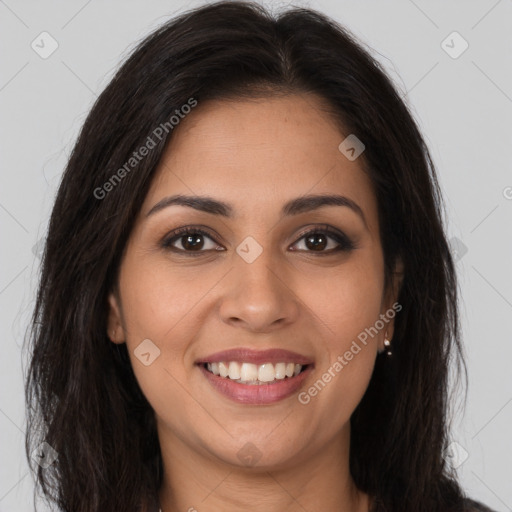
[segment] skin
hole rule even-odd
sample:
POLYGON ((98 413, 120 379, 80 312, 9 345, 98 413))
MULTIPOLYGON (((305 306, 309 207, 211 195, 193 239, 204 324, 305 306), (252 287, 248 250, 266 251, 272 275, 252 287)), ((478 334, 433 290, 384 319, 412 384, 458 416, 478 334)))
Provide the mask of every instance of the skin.
POLYGON ((160 498, 163 512, 250 510, 256 512, 342 510, 367 512, 371 499, 356 488, 349 471, 350 417, 368 386, 378 350, 383 350, 384 333, 392 339, 392 320, 357 353, 306 406, 295 395, 269 405, 240 405, 217 393, 194 363, 197 359, 222 350, 241 347, 256 349, 283 348, 310 356, 316 365, 300 391, 307 390, 351 345, 360 333, 377 321, 396 300, 399 282, 384 290, 384 266, 376 198, 360 158, 350 162, 337 148, 345 137, 314 95, 296 95, 235 101, 213 101, 200 104, 178 125, 142 206, 121 263, 117 290, 110 293, 109 336, 114 343, 127 343, 134 371, 142 390, 155 411, 165 473, 160 498), (305 194, 336 194, 347 196, 360 206, 366 221, 347 206, 325 206, 317 210, 280 219, 280 210, 286 202, 305 194), (229 219, 173 204, 147 217, 149 210, 164 197, 177 194, 209 196, 232 205, 235 217, 229 219), (321 255, 340 244, 330 237, 327 248, 309 248, 301 233, 324 223, 346 234, 356 245, 355 249, 321 255), (183 252, 175 253, 160 244, 175 229, 188 225, 207 227, 213 236, 203 238, 204 245, 198 257, 185 252, 183 235, 172 244, 183 252), (133 352, 144 339, 150 339, 160 350, 160 355, 148 366, 142 365, 133 352), (249 265, 235 250, 250 235, 264 248, 260 256, 249 265), (249 442, 257 448, 260 459, 251 467, 244 466, 236 455, 249 442))

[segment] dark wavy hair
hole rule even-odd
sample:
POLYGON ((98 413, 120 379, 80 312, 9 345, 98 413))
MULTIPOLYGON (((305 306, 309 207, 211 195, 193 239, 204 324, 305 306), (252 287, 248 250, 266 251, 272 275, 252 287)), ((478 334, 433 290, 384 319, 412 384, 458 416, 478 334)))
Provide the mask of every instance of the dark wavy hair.
POLYGON ((346 134, 353 133, 367 146, 360 159, 373 184, 377 199, 387 286, 399 258, 403 264, 403 279, 398 298, 403 310, 395 319, 392 358, 379 354, 368 389, 351 418, 350 470, 358 488, 376 498, 379 510, 398 512, 428 512, 460 509, 464 494, 443 457, 448 441, 450 409, 449 371, 453 362, 458 375, 465 369, 460 338, 457 277, 444 230, 444 207, 431 156, 410 111, 380 65, 349 31, 324 15, 309 9, 293 8, 274 15, 255 3, 220 2, 197 8, 165 23, 137 46, 96 101, 83 126, 64 173, 50 219, 33 318, 27 334, 30 358, 26 379, 27 426, 26 453, 45 500, 68 512, 140 511, 151 505, 162 480, 162 461, 153 410, 145 398, 132 371, 125 345, 112 344, 107 336, 108 293, 115 288, 121 257, 136 217, 172 132, 170 128, 143 160, 101 199, 94 191, 108 182, 155 130, 190 100, 232 99, 310 93, 323 100, 346 134), (46 470, 34 463, 29 454, 44 440, 59 454, 46 470))

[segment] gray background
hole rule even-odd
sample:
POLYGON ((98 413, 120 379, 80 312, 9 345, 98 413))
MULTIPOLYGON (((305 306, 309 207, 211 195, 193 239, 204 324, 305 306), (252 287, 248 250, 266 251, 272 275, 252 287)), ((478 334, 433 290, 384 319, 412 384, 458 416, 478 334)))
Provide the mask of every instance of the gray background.
MULTIPOLYGON (((401 0, 389 1, 295 1, 293 5, 314 7, 341 22, 363 41, 391 75, 418 120, 434 158, 446 200, 449 219, 449 235, 458 251, 458 267, 462 297, 461 311, 470 380, 466 410, 458 400, 453 423, 453 463, 467 492, 501 512, 512 511, 511 458, 512 391, 510 322, 512 310, 511 236, 512 204, 511 141, 512 101, 512 0, 452 1, 401 0), (464 41, 449 35, 456 30, 470 46, 460 55, 464 41)), ((22 341, 33 302, 39 262, 38 243, 44 235, 56 188, 80 126, 97 95, 102 91, 118 65, 137 41, 173 15, 205 2, 165 1, 69 1, 65 2, 0 0, 0 62, 1 150, 0 223, 1 227, 0 322, 2 338, 0 424, 0 511, 31 511, 33 485, 23 453, 24 410, 22 360, 22 341), (31 42, 49 50, 51 41, 38 36, 45 30, 58 42, 58 49, 45 60, 31 48, 31 42)), ((264 2, 274 10, 290 2, 264 2)))

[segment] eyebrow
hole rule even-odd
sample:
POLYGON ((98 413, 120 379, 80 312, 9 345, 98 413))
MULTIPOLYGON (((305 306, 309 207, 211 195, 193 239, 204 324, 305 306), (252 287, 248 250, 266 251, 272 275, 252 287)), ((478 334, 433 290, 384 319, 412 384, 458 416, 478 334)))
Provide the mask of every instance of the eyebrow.
MULTIPOLYGON (((358 204, 344 195, 308 195, 299 197, 291 200, 286 203, 281 210, 281 218, 315 210, 325 206, 341 206, 350 208, 361 217, 366 227, 368 227, 363 211, 358 204)), ((217 200, 207 196, 188 196, 180 194, 166 197, 161 200, 152 207, 146 215, 148 217, 165 208, 175 205, 186 206, 207 213, 224 217, 231 219, 234 215, 234 210, 232 206, 227 203, 217 200)))

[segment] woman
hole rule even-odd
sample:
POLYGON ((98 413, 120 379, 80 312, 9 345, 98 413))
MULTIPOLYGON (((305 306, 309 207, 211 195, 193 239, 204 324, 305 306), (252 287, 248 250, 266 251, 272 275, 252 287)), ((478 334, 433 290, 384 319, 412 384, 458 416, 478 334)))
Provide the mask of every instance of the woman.
POLYGON ((114 511, 348 510, 352 512, 489 510, 465 497, 443 456, 447 445, 447 373, 452 354, 461 366, 456 275, 443 228, 441 197, 432 161, 414 120, 381 68, 343 28, 317 12, 297 8, 274 18, 257 4, 222 2, 191 11, 167 23, 141 43, 97 101, 85 123, 64 174, 51 217, 32 332, 32 357, 27 382, 28 427, 27 454, 41 446, 47 462, 35 467, 42 491, 64 511, 114 511))

